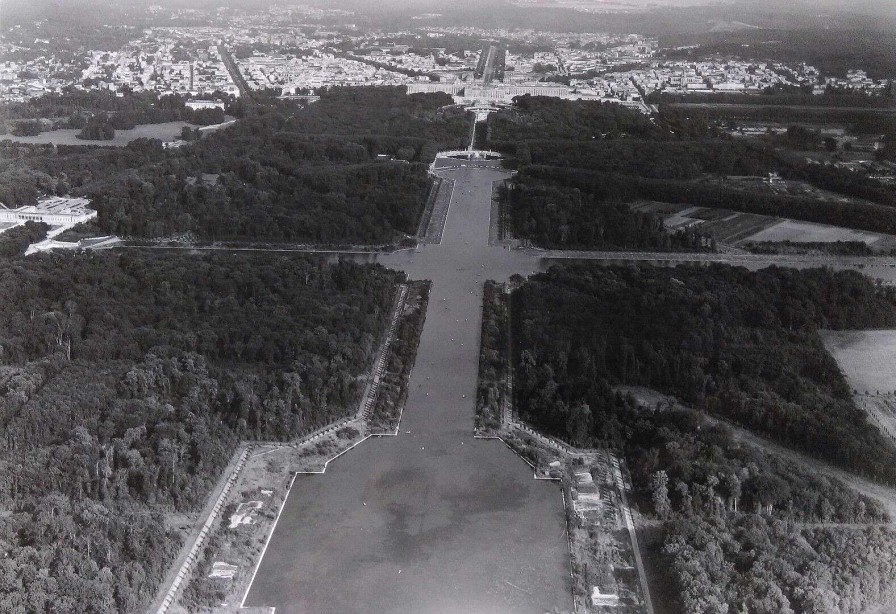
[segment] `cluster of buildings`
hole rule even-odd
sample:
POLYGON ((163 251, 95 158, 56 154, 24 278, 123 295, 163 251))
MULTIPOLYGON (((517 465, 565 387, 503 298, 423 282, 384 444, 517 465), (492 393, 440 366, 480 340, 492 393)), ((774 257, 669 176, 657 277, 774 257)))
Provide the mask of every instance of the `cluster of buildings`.
POLYGON ((814 68, 803 65, 795 70, 780 64, 733 60, 727 61, 684 62, 680 61, 652 62, 648 67, 631 70, 625 73, 643 92, 664 91, 677 93, 698 92, 760 92, 770 87, 779 86, 794 86, 812 82, 817 76, 817 72, 814 68))
POLYGON ((100 88, 118 91, 126 88, 132 91, 153 91, 162 94, 188 94, 199 96, 218 91, 230 94, 239 94, 215 45, 202 45, 186 58, 174 53, 174 43, 159 44, 154 51, 147 51, 145 45, 133 44, 120 51, 114 52, 91 51, 89 64, 81 73, 82 86, 100 88))
POLYGON ((853 91, 859 91, 871 93, 878 92, 883 92, 889 89, 896 81, 892 79, 887 79, 875 80, 870 78, 864 70, 848 70, 846 78, 829 77, 823 78, 821 83, 816 87, 816 93, 823 93, 827 88, 842 89, 853 91))
POLYGON ((621 40, 615 40, 613 45, 603 49, 599 48, 584 48, 580 46, 558 46, 554 51, 561 74, 571 75, 610 70, 618 66, 648 62, 653 58, 659 49, 659 45, 656 40, 633 35, 621 40))
MULTIPOLYGON (((87 51, 68 55, 44 52, 49 41, 35 41, 34 52, 0 36, 0 57, 13 58, 0 62, 0 102, 21 101, 70 86, 88 89, 147 91, 204 96, 216 91, 235 95, 239 93, 219 50, 233 50, 240 71, 251 88, 282 88, 285 94, 337 85, 382 85, 421 84, 433 80, 458 91, 458 84, 474 85, 482 47, 498 49, 497 79, 505 85, 554 88, 558 95, 605 99, 637 104, 650 92, 758 92, 778 84, 808 87, 819 93, 830 87, 878 93, 892 85, 890 80, 874 80, 861 70, 850 71, 845 78, 822 77, 812 66, 735 60, 688 61, 663 59, 657 40, 637 34, 559 33, 525 29, 427 26, 396 32, 369 32, 346 23, 338 27, 322 25, 314 19, 349 16, 338 11, 296 5, 271 8, 267 13, 246 14, 223 9, 207 14, 209 26, 147 27, 120 49, 87 51), (475 39, 475 49, 460 48, 475 39), (550 80, 562 83, 536 85, 550 80)), ((197 19, 194 9, 181 9, 176 17, 197 19)), ((476 94, 487 99, 506 97, 496 90, 476 94)))
MULTIPOLYGON (((75 65, 51 53, 35 55, 31 57, 20 48, 13 44, 0 42, 0 58, 20 57, 22 59, 8 59, 0 61, 0 102, 23 102, 31 98, 58 91, 71 84, 84 64, 83 60, 75 65)), ((46 45, 50 41, 38 41, 46 45)))
POLYGON ((263 54, 255 55, 237 61, 241 73, 250 87, 254 89, 280 88, 284 94, 292 94, 298 91, 334 86, 343 86, 402 85, 422 80, 429 81, 427 77, 416 78, 360 61, 345 58, 315 50, 308 56, 298 57, 281 54, 263 54))
POLYGON ((735 60, 710 60, 698 62, 652 60, 641 66, 622 71, 605 73, 586 79, 575 79, 570 83, 583 91, 588 89, 625 99, 658 91, 673 93, 758 93, 770 87, 783 86, 793 86, 811 90, 815 94, 821 94, 831 87, 871 93, 881 92, 890 87, 892 80, 873 80, 863 71, 849 71, 847 79, 822 77, 817 69, 804 63, 790 65, 782 63, 735 60))
POLYGON ((447 70, 469 69, 470 59, 446 54, 446 50, 442 48, 432 49, 432 53, 419 54, 411 51, 408 45, 396 45, 394 46, 385 46, 373 49, 367 49, 362 53, 356 53, 355 56, 362 57, 368 62, 386 65, 404 71, 425 74, 435 73, 444 69, 450 62, 453 66, 447 70))

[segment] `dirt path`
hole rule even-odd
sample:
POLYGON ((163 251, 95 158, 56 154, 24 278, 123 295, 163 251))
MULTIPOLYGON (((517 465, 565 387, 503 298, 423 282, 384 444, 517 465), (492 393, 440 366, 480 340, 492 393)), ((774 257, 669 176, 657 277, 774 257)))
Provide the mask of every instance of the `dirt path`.
POLYGON ((146 612, 165 612, 174 599, 167 599, 171 593, 173 585, 178 587, 189 572, 188 559, 203 530, 214 511, 222 492, 231 484, 236 469, 248 446, 244 443, 235 450, 227 466, 221 474, 214 489, 210 494, 202 511, 195 517, 189 530, 183 535, 184 542, 176 559, 169 567, 163 582, 159 586, 156 596, 146 612))

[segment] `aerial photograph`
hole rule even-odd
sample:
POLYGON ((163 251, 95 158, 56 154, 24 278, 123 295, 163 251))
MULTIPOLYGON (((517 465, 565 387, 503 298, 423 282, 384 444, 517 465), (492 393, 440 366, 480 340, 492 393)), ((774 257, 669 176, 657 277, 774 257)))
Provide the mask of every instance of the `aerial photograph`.
POLYGON ((0 614, 896 614, 896 0, 0 0, 0 614))

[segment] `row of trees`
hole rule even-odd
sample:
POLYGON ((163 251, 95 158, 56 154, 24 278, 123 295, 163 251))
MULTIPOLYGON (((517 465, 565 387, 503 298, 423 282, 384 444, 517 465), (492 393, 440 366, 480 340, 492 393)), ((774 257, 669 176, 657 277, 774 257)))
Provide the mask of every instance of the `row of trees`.
POLYGON ((647 101, 654 104, 676 104, 687 103, 719 105, 724 104, 760 106, 827 107, 890 108, 896 107, 896 101, 887 96, 876 96, 861 92, 839 91, 831 89, 822 94, 814 94, 810 91, 791 86, 779 86, 775 88, 769 88, 760 95, 749 93, 686 93, 654 91, 647 97, 647 101))
POLYGON ((391 343, 385 369, 380 382, 380 387, 368 418, 368 423, 383 432, 394 432, 398 427, 408 392, 407 384, 416 359, 419 342, 425 319, 429 298, 430 282, 419 281, 410 283, 403 310, 399 317, 394 337, 391 343))
POLYGON ((505 384, 509 359, 509 320, 508 299, 501 284, 490 280, 485 282, 484 290, 478 376, 475 427, 479 429, 495 429, 501 426, 501 413, 507 392, 505 384))
POLYGON ((0 431, 0 506, 9 511, 0 528, 5 557, 0 562, 2 611, 138 612, 148 604, 180 544, 179 535, 167 529, 166 514, 198 510, 240 439, 290 439, 350 413, 358 406, 360 374, 369 368, 386 325, 398 277, 382 268, 344 263, 329 265, 306 258, 156 257, 128 254, 45 255, 8 261, 0 270, 0 431))
POLYGON ((685 104, 663 104, 661 108, 660 116, 665 122, 680 121, 684 118, 700 122, 737 121, 768 122, 787 124, 797 123, 819 125, 830 125, 847 126, 851 133, 873 135, 896 132, 896 115, 892 109, 817 107, 774 105, 767 106, 751 105, 721 105, 696 107, 685 104))

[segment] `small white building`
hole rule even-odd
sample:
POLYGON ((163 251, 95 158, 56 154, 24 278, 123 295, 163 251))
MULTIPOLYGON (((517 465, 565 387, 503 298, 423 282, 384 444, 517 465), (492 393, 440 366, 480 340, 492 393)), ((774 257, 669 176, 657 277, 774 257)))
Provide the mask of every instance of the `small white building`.
POLYGON ((594 586, 591 598, 593 606, 597 606, 614 607, 619 605, 619 596, 615 593, 602 593, 599 588, 599 587, 594 586))
POLYGON ((223 111, 225 107, 225 103, 221 101, 201 100, 191 100, 186 102, 185 101, 185 106, 193 110, 210 109, 218 108, 223 111))

